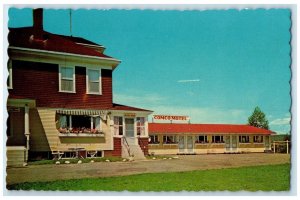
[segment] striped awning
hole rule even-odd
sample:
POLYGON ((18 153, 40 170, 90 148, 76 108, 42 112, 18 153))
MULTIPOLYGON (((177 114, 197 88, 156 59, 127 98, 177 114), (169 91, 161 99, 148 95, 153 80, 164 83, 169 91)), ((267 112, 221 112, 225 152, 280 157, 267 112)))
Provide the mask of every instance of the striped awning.
POLYGON ((80 115, 91 116, 95 117, 98 116, 102 118, 103 120, 107 120, 107 115, 109 114, 108 110, 93 110, 77 109, 58 109, 57 108, 56 113, 60 114, 71 115, 80 115))

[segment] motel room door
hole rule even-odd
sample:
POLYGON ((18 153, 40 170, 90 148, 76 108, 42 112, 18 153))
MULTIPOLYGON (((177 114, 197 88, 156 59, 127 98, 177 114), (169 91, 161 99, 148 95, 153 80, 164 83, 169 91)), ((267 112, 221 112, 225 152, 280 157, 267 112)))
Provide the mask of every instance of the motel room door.
POLYGON ((179 147, 179 153, 194 153, 194 143, 193 136, 179 136, 178 149, 179 147))
POLYGON ((129 145, 135 145, 136 143, 134 135, 134 118, 125 118, 125 136, 127 141, 129 145))
POLYGON ((237 136, 235 135, 229 135, 231 136, 226 136, 225 139, 225 151, 228 152, 236 152, 237 150, 237 145, 238 147, 237 140, 237 136))
POLYGON ((236 152, 237 150, 238 143, 237 136, 236 135, 232 135, 231 138, 231 150, 232 152, 236 152))
POLYGON ((185 153, 185 145, 184 136, 179 136, 178 146, 179 150, 179 153, 185 153))
POLYGON ((265 138, 265 150, 271 150, 270 140, 270 136, 265 136, 264 140, 265 138))

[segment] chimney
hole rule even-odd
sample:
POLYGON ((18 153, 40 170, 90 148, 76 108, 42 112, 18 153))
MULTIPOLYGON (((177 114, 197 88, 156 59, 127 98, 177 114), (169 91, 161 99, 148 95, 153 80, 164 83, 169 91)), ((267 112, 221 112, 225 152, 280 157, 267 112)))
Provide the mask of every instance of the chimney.
POLYGON ((43 9, 41 8, 36 8, 38 9, 34 9, 33 12, 33 26, 35 31, 42 31, 43 29, 43 9))

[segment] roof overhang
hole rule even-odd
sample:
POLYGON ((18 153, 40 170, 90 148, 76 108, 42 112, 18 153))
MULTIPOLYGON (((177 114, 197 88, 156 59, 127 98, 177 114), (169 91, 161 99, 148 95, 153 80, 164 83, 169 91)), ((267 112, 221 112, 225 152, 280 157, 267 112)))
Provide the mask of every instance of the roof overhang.
POLYGON ((68 53, 51 51, 37 49, 25 48, 21 47, 9 46, 8 48, 8 52, 10 59, 16 60, 20 60, 36 62, 54 63, 59 64, 66 64, 78 66, 94 67, 98 67, 110 69, 114 70, 120 63, 122 61, 112 58, 100 57, 68 53))
POLYGON ((125 109, 123 110, 119 109, 121 110, 117 110, 111 109, 110 112, 115 114, 116 113, 130 113, 132 114, 137 113, 141 113, 146 115, 150 115, 150 114, 154 112, 152 111, 148 111, 144 110, 146 111, 140 110, 125 110, 125 109))
POLYGON ((36 101, 32 99, 19 99, 9 98, 7 101, 7 106, 10 107, 22 107, 29 106, 29 108, 35 108, 36 106, 36 101))

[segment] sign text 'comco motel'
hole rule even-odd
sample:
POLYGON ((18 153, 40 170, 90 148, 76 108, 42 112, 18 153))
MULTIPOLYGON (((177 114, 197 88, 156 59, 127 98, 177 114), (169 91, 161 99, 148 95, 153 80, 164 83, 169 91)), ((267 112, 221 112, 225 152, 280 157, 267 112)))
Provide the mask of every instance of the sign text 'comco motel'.
POLYGON ((153 119, 158 120, 189 120, 189 117, 187 116, 179 116, 163 115, 153 115, 153 119))

